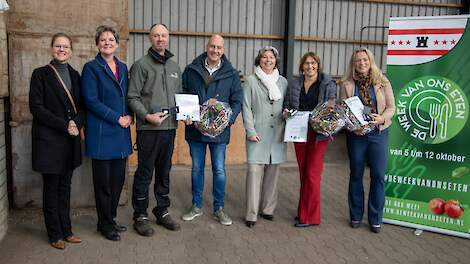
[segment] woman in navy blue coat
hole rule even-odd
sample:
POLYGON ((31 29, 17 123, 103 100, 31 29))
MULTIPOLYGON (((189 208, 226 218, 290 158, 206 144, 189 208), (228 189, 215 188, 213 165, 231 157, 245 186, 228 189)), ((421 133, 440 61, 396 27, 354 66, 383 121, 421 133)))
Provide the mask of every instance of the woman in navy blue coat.
POLYGON ((93 180, 98 221, 97 227, 104 237, 113 241, 120 240, 120 233, 126 230, 126 226, 118 225, 115 221, 116 213, 119 199, 125 178, 127 156, 131 154, 130 126, 132 119, 125 102, 128 86, 128 73, 127 66, 117 59, 114 55, 119 43, 119 36, 113 28, 105 26, 101 26, 96 29, 95 40, 99 53, 93 60, 85 64, 82 73, 82 92, 87 111, 86 127, 85 154, 92 159, 93 180))

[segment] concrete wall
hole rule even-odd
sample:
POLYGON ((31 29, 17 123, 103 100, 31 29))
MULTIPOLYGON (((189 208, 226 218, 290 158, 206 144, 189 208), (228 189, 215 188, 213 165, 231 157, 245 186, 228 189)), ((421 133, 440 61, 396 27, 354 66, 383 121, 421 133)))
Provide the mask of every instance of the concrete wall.
MULTIPOLYGON (((118 57, 125 59, 127 51, 128 32, 127 21, 128 17, 127 4, 126 0, 104 1, 94 1, 90 0, 70 1, 51 0, 45 1, 17 0, 11 2, 11 9, 8 13, 8 21, 7 25, 8 35, 11 116, 13 189, 14 203, 16 207, 33 206, 42 206, 42 182, 41 175, 32 171, 31 166, 31 138, 30 134, 32 117, 29 111, 28 103, 29 83, 32 70, 46 64, 51 60, 49 48, 51 35, 57 32, 65 32, 71 36, 74 43, 73 57, 70 64, 80 72, 84 63, 93 58, 97 52, 94 40, 94 31, 98 25, 105 24, 116 27, 120 33, 121 39, 118 57)), ((85 157, 83 166, 76 170, 73 177, 71 206, 90 206, 94 205, 90 160, 85 157)), ((127 190, 125 189, 122 196, 122 201, 127 201, 127 190)))
POLYGON ((3 98, 8 95, 8 78, 7 43, 5 19, 5 14, 0 13, 0 241, 6 233, 8 224, 7 222, 9 205, 8 201, 7 182, 6 158, 5 145, 5 115, 3 98))

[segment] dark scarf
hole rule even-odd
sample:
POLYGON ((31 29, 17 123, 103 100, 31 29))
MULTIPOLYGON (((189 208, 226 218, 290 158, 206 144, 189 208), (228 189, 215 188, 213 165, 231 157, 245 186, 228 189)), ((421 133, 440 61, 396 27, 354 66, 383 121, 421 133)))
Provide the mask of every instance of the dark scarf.
POLYGON ((376 113, 376 108, 370 94, 370 89, 372 85, 372 80, 370 76, 371 75, 363 75, 356 72, 357 74, 357 78, 356 80, 358 85, 359 95, 364 105, 370 108, 372 113, 376 113))
POLYGON ((170 51, 166 50, 164 56, 161 55, 151 47, 150 47, 148 51, 148 54, 157 62, 163 64, 165 64, 167 60, 174 56, 170 51))

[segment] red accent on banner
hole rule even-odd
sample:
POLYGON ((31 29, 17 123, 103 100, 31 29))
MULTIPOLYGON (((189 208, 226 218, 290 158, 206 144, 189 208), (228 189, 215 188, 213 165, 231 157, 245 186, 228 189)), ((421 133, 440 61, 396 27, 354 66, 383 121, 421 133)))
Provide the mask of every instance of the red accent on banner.
POLYGON ((419 35, 438 34, 463 34, 465 29, 466 28, 442 28, 438 29, 432 28, 434 29, 395 29, 389 30, 389 35, 419 35))
POLYGON ((449 50, 388 50, 387 53, 389 55, 400 55, 419 56, 438 55, 442 55, 446 54, 449 50))

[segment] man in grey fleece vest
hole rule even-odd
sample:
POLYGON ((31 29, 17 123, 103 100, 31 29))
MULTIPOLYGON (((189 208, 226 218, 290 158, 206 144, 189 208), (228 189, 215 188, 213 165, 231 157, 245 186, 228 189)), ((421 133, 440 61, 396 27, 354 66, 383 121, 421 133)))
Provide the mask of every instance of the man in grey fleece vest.
POLYGON ((167 49, 169 38, 169 30, 164 24, 155 24, 150 29, 149 37, 152 47, 148 50, 148 54, 135 62, 131 69, 128 95, 127 100, 130 109, 137 115, 137 133, 138 167, 135 173, 133 186, 132 203, 134 210, 134 227, 138 234, 145 236, 152 236, 154 231, 150 224, 147 212, 149 200, 149 187, 155 169, 155 184, 154 189, 157 205, 152 211, 156 218, 156 223, 170 230, 176 231, 180 229, 180 225, 172 219, 168 211, 170 204, 169 194, 170 182, 169 177, 177 125, 176 117, 175 94, 182 92, 181 77, 181 72, 177 63, 170 59, 174 55, 167 49))

